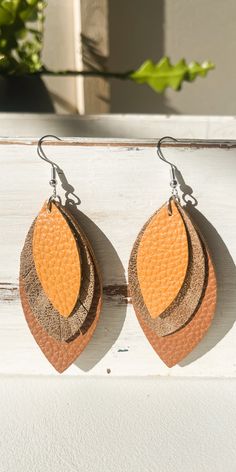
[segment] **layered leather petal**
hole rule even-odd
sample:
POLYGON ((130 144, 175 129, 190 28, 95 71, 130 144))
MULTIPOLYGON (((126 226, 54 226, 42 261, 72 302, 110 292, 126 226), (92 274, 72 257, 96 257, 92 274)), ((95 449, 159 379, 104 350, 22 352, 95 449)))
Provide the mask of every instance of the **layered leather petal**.
MULTIPOLYGON (((49 297, 44 285, 40 279, 36 264, 34 248, 35 240, 35 228, 38 221, 38 217, 33 223, 26 238, 21 256, 20 279, 20 293, 23 310, 30 329, 41 349, 53 366, 60 372, 64 371, 80 354, 90 340, 96 327, 101 309, 102 297, 102 286, 100 274, 93 250, 87 238, 77 222, 66 208, 57 203, 52 203, 54 216, 50 223, 58 225, 57 210, 60 214, 58 228, 65 228, 61 223, 61 217, 65 220, 67 235, 70 241, 75 242, 77 254, 68 242, 64 246, 64 253, 61 260, 64 264, 68 250, 70 262, 65 271, 69 279, 63 279, 64 289, 70 283, 70 275, 69 266, 72 262, 71 255, 79 254, 79 259, 75 256, 75 261, 81 263, 76 277, 74 277, 75 272, 71 271, 74 283, 78 282, 78 286, 73 295, 78 292, 77 298, 72 304, 72 292, 69 287, 69 302, 63 302, 63 292, 58 300, 62 302, 61 306, 73 307, 71 313, 66 316, 57 309, 49 297)), ((53 271, 47 271, 47 287, 55 280, 53 271)), ((47 220, 45 234, 50 233, 49 242, 53 242, 51 234, 56 235, 58 230, 48 230, 49 222, 47 220)), ((45 213, 47 208, 43 207, 40 218, 49 218, 45 213)), ((40 229, 40 239, 44 231, 42 225, 40 229)), ((56 241, 64 241, 64 238, 56 237, 56 241)), ((46 249, 47 257, 50 257, 49 253, 46 249)), ((58 269, 60 272, 60 264, 57 264, 58 269)), ((63 287, 60 283, 58 290, 63 287)), ((37 242, 39 248, 41 243, 42 242, 37 242)))
POLYGON ((139 235, 135 243, 131 254, 129 266, 129 281, 132 294, 132 298, 134 306, 139 312, 148 326, 159 336, 164 336, 170 334, 179 329, 192 317, 200 302, 203 293, 206 276, 206 263, 207 263, 202 244, 193 224, 184 209, 176 202, 177 207, 182 217, 185 224, 188 237, 189 253, 189 261, 187 273, 183 284, 177 296, 167 309, 156 319, 152 319, 145 304, 138 281, 137 272, 137 254, 142 232, 139 235))
POLYGON ((95 271, 95 290, 91 308, 84 324, 81 329, 80 333, 75 339, 68 342, 61 342, 48 335, 47 331, 42 326, 35 317, 31 310, 25 290, 23 281, 20 278, 20 294, 23 308, 26 319, 33 336, 44 354, 48 360, 54 367, 57 371, 61 373, 69 367, 82 352, 90 340, 96 327, 101 309, 102 299, 101 281, 97 269, 95 271))
POLYGON ((25 241, 21 256, 21 261, 20 276, 24 282, 25 290, 31 310, 34 315, 49 334, 58 340, 65 341, 75 336, 83 324, 89 312, 94 293, 94 266, 92 257, 87 246, 87 242, 79 226, 73 221, 74 230, 76 230, 75 237, 80 250, 82 274, 80 292, 76 305, 71 315, 65 319, 54 307, 45 293, 37 274, 34 262, 33 254, 32 241, 35 223, 32 224, 25 241))
POLYGON ((136 310, 136 314, 140 324, 146 336, 153 348, 159 356, 168 367, 172 367, 183 360, 198 344, 202 339, 208 330, 212 322, 215 313, 217 293, 217 286, 215 273, 212 261, 208 252, 208 275, 206 288, 200 306, 193 317, 188 324, 178 331, 168 336, 158 337, 155 332, 150 329, 144 321, 140 313, 136 310))
POLYGON ((183 285, 187 272, 189 261, 189 252, 188 239, 185 225, 175 202, 171 200, 170 204, 171 210, 171 217, 166 205, 156 212, 146 224, 138 237, 139 243, 137 249, 137 276, 144 303, 146 306, 151 318, 155 319, 159 316, 167 309, 177 296, 183 285))
MULTIPOLYGON (((138 275, 138 254, 143 235, 153 218, 153 216, 141 231, 135 243, 131 254, 129 266, 129 284, 131 297, 136 314, 140 324, 151 345, 167 366, 171 367, 182 360, 186 355, 190 353, 199 342, 207 331, 212 321, 215 312, 217 292, 217 283, 213 263, 209 251, 205 242, 184 208, 183 209, 176 200, 172 208, 176 208, 185 226, 188 240, 188 264, 185 277, 181 287, 177 295, 169 305, 157 318, 153 319, 146 303, 138 275)), ((168 210, 168 203, 161 208, 161 212, 165 211, 169 218, 173 218, 171 214, 168 210)), ((153 286, 152 273, 150 273, 146 282, 153 286)), ((180 231, 178 225, 176 229, 172 227, 173 233, 180 231)))

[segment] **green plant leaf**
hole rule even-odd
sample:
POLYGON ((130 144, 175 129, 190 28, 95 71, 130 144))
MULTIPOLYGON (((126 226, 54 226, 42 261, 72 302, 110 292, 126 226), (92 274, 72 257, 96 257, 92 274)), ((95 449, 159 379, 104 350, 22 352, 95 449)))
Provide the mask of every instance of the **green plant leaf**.
POLYGON ((8 63, 9 65, 7 57, 2 54, 0 54, 0 71, 6 69, 4 68, 8 67, 8 63))
POLYGON ((14 59, 9 59, 8 57, 1 54, 0 55, 0 73, 4 73, 9 70, 12 66, 14 61, 14 59))
POLYGON ((2 0, 1 3, 1 7, 8 11, 13 17, 15 16, 17 9, 19 5, 20 0, 2 0))
POLYGON ((205 77, 208 71, 214 69, 214 64, 209 61, 205 61, 201 64, 196 62, 186 63, 185 59, 180 60, 176 65, 172 65, 168 57, 163 57, 156 65, 150 60, 145 61, 137 71, 131 73, 129 77, 137 83, 141 84, 146 83, 156 92, 163 92, 168 86, 175 90, 180 90, 183 81, 193 81, 198 75, 204 77, 205 77))
POLYGON ((28 32, 27 28, 23 27, 15 31, 15 38, 18 40, 22 39, 21 40, 27 37, 28 32))
POLYGON ((0 46, 1 64, 0 73, 9 75, 16 74, 16 75, 23 74, 33 73, 38 71, 42 68, 41 57, 43 34, 43 28, 44 16, 43 11, 47 4, 44 0, 0 0, 0 46))
POLYGON ((27 4, 33 6, 37 4, 38 0, 26 0, 27 4))
POLYGON ((12 12, 10 12, 1 6, 0 7, 0 26, 3 25, 7 25, 11 24, 14 20, 14 16, 13 16, 12 12))
POLYGON ((22 21, 26 22, 27 21, 36 21, 37 19, 37 8, 34 7, 36 6, 30 6, 20 12, 19 15, 22 20, 22 21))

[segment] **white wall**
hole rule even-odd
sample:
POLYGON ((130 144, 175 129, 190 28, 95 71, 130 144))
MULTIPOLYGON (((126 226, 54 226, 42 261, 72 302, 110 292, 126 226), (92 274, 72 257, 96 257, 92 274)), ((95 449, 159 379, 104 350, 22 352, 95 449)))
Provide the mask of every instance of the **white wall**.
MULTIPOLYGON (((75 51, 79 46, 79 31, 75 31, 76 25, 79 25, 80 20, 78 17, 78 22, 75 22, 75 11, 79 16, 79 7, 76 12, 76 1, 79 5, 79 0, 69 0, 65 1, 61 0, 47 0, 47 7, 45 11, 45 25, 43 54, 42 55, 43 63, 51 70, 72 70, 76 69, 76 56, 75 51)), ((46 85, 56 112, 59 113, 78 113, 78 105, 77 101, 78 95, 78 85, 75 77, 52 77, 44 76, 43 79, 46 85)))
POLYGON ((210 72, 206 79, 198 78, 194 84, 185 83, 182 92, 168 91, 164 96, 156 94, 146 86, 142 86, 116 80, 112 81, 111 94, 111 108, 112 112, 200 114, 234 115, 236 111, 235 99, 236 65, 235 66, 236 40, 235 24, 236 16, 236 4, 234 0, 228 0, 224 2, 220 0, 147 0, 137 0, 133 2, 124 0, 110 2, 110 56, 109 65, 110 69, 129 70, 137 67, 147 58, 157 60, 164 55, 169 55, 174 63, 184 56, 188 61, 195 60, 200 61, 211 59, 216 65, 215 71, 210 72))
POLYGON ((216 65, 216 70, 210 71, 206 79, 199 78, 193 83, 184 83, 182 91, 178 92, 169 90, 164 94, 157 94, 145 85, 139 85, 130 81, 110 80, 111 87, 110 92, 106 81, 99 81, 93 78, 85 81, 73 77, 61 78, 56 77, 44 78, 50 92, 57 113, 95 113, 108 112, 110 107, 111 113, 150 113, 216 115, 232 115, 236 114, 234 98, 235 94, 236 68, 234 59, 236 50, 236 36, 235 32, 236 4, 234 0, 223 2, 219 0, 155 0, 117 1, 97 0, 93 3, 82 0, 49 0, 46 12, 45 35, 43 59, 52 69, 80 69, 84 67, 82 54, 85 62, 89 60, 97 68, 103 68, 108 55, 107 70, 122 71, 137 69, 148 57, 156 61, 167 54, 174 63, 183 57, 189 62, 193 60, 202 61, 210 58, 216 65), (80 39, 82 30, 86 38, 82 47, 80 39), (79 8, 82 1, 82 10, 79 8), (83 14, 80 19, 80 10, 83 14))

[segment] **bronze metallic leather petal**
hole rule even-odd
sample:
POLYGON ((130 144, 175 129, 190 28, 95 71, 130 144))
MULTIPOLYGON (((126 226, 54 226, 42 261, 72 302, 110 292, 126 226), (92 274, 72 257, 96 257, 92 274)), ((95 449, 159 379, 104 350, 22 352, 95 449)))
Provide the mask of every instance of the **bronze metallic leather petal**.
POLYGON ((48 203, 45 203, 36 220, 34 228, 33 239, 33 254, 37 273, 45 293, 56 310, 63 316, 68 317, 71 313, 75 306, 80 292, 81 276, 81 269, 80 256, 74 235, 66 219, 60 210, 59 206, 52 202, 49 211, 48 203))
POLYGON ((139 244, 139 240, 142 236, 141 232, 136 241, 131 254, 129 266, 129 283, 132 300, 135 310, 137 310, 143 318, 145 323, 159 336, 164 336, 170 334, 179 329, 191 318, 198 306, 203 292, 206 272, 206 261, 201 241, 188 215, 180 205, 176 203, 186 227, 189 240, 189 265, 185 280, 178 295, 169 307, 156 319, 151 318, 144 302, 138 281, 137 274, 137 248, 139 244))
MULTIPOLYGON (((81 263, 82 272, 81 285, 79 297, 76 306, 71 315, 67 318, 61 316, 59 312, 55 309, 50 301, 47 297, 38 278, 34 263, 32 248, 32 239, 35 222, 33 223, 27 235, 21 256, 20 276, 24 282, 26 295, 32 312, 39 322, 51 336, 60 341, 65 341, 74 336, 79 330, 83 324, 87 316, 90 309, 94 292, 94 265, 91 256, 87 247, 87 243, 78 225, 74 227, 76 231, 75 235, 77 243, 80 249, 81 263)), ((61 211, 64 211, 62 206, 61 211)))
POLYGON ((60 373, 67 369, 80 354, 84 349, 90 340, 96 327, 101 309, 102 297, 101 295, 102 291, 101 282, 98 270, 95 262, 95 290, 91 308, 83 326, 81 328, 80 333, 75 339, 68 342, 61 342, 48 335, 46 331, 36 319, 31 310, 25 290, 24 282, 20 277, 20 295, 25 316, 30 329, 34 337, 40 348, 49 361, 54 367, 60 373))
POLYGON ((208 264, 207 269, 207 282, 204 294, 200 306, 191 320, 180 330, 168 336, 159 337, 148 327, 140 313, 136 310, 136 314, 140 324, 146 336, 153 348, 167 366, 171 367, 178 363, 188 355, 201 340, 210 326, 213 318, 216 306, 217 286, 215 272, 211 258, 207 249, 206 248, 208 264))
POLYGON ((175 300, 183 285, 186 276, 189 260, 189 254, 188 239, 185 225, 175 202, 172 199, 169 204, 171 207, 171 215, 170 215, 166 204, 152 216, 141 232, 141 237, 138 236, 139 242, 137 249, 137 275, 143 299, 151 318, 155 319, 163 313, 171 304, 175 300))

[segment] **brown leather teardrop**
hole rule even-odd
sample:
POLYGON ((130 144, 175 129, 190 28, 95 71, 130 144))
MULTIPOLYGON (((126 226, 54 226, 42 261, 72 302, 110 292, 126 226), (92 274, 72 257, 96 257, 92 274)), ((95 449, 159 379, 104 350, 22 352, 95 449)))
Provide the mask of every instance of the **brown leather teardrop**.
POLYGON ((136 310, 136 314, 142 328, 146 336, 153 348, 167 366, 171 367, 178 363, 188 355, 201 340, 206 333, 211 324, 215 312, 217 292, 217 286, 215 273, 212 261, 208 251, 207 250, 208 266, 208 274, 206 288, 200 306, 193 317, 188 324, 178 331, 168 336, 159 337, 147 326, 139 312, 136 310))
POLYGON ((82 275, 79 299, 76 304, 75 308, 70 316, 66 318, 62 316, 54 307, 46 295, 37 275, 34 263, 32 247, 32 239, 35 223, 33 223, 27 235, 21 256, 20 276, 24 282, 25 292, 32 312, 39 322, 51 336, 60 341, 65 341, 73 337, 79 330, 86 318, 90 309, 94 293, 94 265, 85 240, 80 228, 76 224, 76 239, 79 246, 82 266, 82 275))
POLYGON ((206 262, 201 241, 189 217, 182 207, 176 202, 177 207, 181 215, 186 226, 189 242, 189 265, 185 280, 178 295, 175 299, 165 311, 165 312, 155 319, 151 318, 144 302, 138 281, 137 274, 137 252, 142 232, 139 235, 136 241, 131 254, 129 266, 129 281, 132 299, 135 310, 138 310, 144 321, 158 336, 165 336, 174 332, 182 327, 191 317, 194 313, 201 299, 204 286, 206 271, 206 262))
POLYGON ((75 339, 68 342, 61 342, 48 335, 45 329, 40 324, 32 313, 26 294, 23 281, 20 278, 20 294, 23 308, 28 325, 37 343, 44 354, 57 371, 61 373, 68 368, 84 349, 92 337, 98 321, 101 308, 102 299, 101 294, 101 282, 96 266, 95 273, 95 292, 89 314, 88 315, 79 335, 75 339))
POLYGON ((140 290, 145 304, 151 318, 155 319, 165 311, 176 298, 182 287, 186 276, 189 260, 189 255, 188 240, 185 225, 175 202, 170 200, 171 212, 170 217, 166 204, 153 215, 141 231, 141 237, 138 236, 139 242, 137 250, 137 274, 140 290))
POLYGON ((43 207, 38 216, 35 223, 33 237, 33 255, 37 274, 45 293, 56 310, 63 316, 68 317, 74 308, 78 298, 80 290, 81 278, 81 264, 79 251, 73 234, 65 218, 60 210, 59 206, 52 202, 49 210, 47 201, 43 207))

